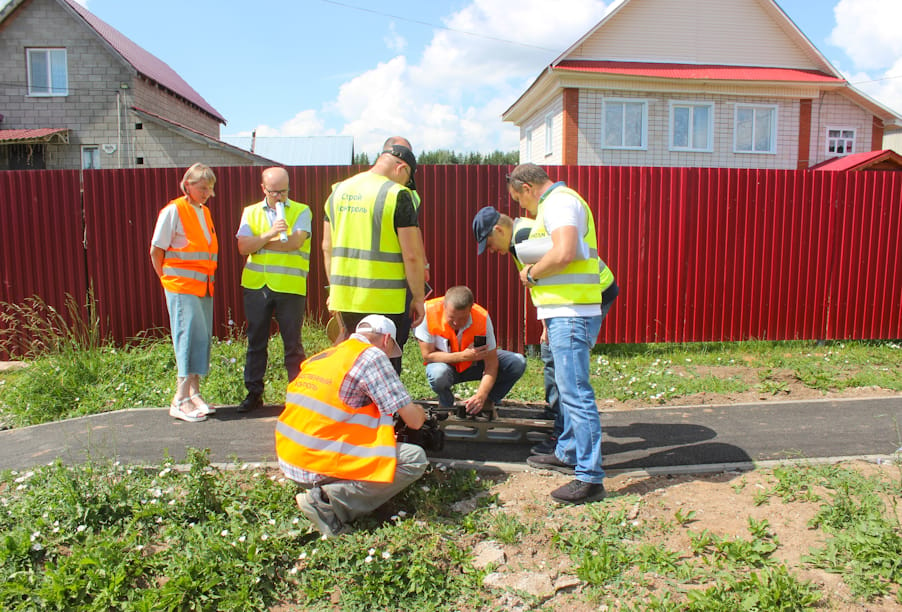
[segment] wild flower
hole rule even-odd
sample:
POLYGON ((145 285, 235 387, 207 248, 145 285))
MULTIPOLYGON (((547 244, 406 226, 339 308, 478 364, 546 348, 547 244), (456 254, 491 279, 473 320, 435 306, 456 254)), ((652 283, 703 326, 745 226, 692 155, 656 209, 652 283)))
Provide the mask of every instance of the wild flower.
POLYGON ((87 526, 83 524, 76 526, 76 532, 80 533, 86 530, 87 528, 87 526))
POLYGON ((373 561, 373 557, 370 555, 368 555, 364 560, 365 563, 369 563, 373 561))
POLYGON ((229 535, 229 531, 227 529, 223 529, 220 534, 223 537, 225 537, 229 535))

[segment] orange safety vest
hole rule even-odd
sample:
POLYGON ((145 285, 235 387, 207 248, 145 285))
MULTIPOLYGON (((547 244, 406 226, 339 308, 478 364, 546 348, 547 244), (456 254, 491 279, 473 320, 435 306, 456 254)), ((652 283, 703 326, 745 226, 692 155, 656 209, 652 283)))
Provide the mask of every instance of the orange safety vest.
POLYGON ((341 399, 339 391, 344 378, 361 354, 373 345, 351 337, 338 345, 312 356, 302 364, 300 373, 288 386, 285 408, 278 419, 275 435, 277 455, 281 461, 302 470, 339 479, 389 483, 394 481, 397 459, 393 417, 381 413, 374 402, 359 408, 351 407, 341 399))
POLYGON ((161 283, 166 290, 175 293, 196 295, 202 297, 214 295, 214 275, 217 268, 218 256, 218 241, 208 207, 201 205, 211 240, 208 242, 192 205, 188 203, 187 197, 183 196, 170 202, 176 206, 180 221, 189 243, 184 247, 177 249, 171 247, 165 251, 162 267, 161 283))
MULTIPOLYGON (((471 325, 464 330, 459 343, 457 333, 447 322, 444 316, 444 298, 440 297, 429 300, 425 303, 427 328, 430 335, 443 337, 448 341, 451 353, 461 351, 472 345, 476 335, 486 335, 488 314, 484 308, 477 304, 473 304, 471 311, 471 325)), ((472 361, 453 364, 457 372, 463 372, 472 365, 472 361)))

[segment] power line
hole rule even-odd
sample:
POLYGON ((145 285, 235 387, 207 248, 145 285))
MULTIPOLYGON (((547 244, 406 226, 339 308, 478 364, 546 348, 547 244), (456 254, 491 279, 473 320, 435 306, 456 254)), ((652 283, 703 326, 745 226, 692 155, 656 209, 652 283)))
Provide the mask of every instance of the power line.
POLYGON ((353 10, 377 15, 428 27, 457 33, 473 37, 511 45, 539 50, 547 52, 557 53, 561 49, 553 49, 510 40, 441 25, 375 10, 332 0, 320 0, 321 2, 353 10))

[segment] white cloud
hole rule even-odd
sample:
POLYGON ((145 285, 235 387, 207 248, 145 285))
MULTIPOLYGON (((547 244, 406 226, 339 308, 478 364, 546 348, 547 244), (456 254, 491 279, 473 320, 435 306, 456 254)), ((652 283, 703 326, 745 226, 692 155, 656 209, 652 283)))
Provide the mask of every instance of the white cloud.
POLYGON ((291 119, 287 121, 277 128, 275 128, 262 124, 256 127, 257 136, 265 137, 276 136, 315 136, 332 135, 333 132, 326 130, 324 123, 315 110, 305 110, 298 113, 291 119))
POLYGON ((522 0, 513 11, 508 0, 475 0, 443 21, 449 30, 437 30, 419 59, 397 56, 342 85, 336 102, 328 106, 343 119, 342 133, 354 136, 356 149, 365 152, 375 151, 388 136, 399 134, 409 138, 417 151, 445 148, 462 152, 516 149, 518 142, 518 128, 501 122, 501 115, 520 95, 524 83, 530 82, 561 52, 600 20, 607 5, 603 0, 559 0, 552 11, 544 0, 522 0))
POLYGON ((902 23, 902 3, 897 0, 840 0, 834 8, 836 23, 828 41, 841 48, 853 61, 857 70, 877 70, 889 68, 902 54, 902 35, 900 35, 900 23, 902 23))
POLYGON ((834 63, 844 74, 848 81, 860 90, 897 112, 902 114, 902 37, 899 33, 899 25, 902 21, 902 3, 897 0, 840 0, 833 9, 836 23, 829 37, 829 42, 840 47, 853 62, 854 72, 843 70, 838 63, 834 63))

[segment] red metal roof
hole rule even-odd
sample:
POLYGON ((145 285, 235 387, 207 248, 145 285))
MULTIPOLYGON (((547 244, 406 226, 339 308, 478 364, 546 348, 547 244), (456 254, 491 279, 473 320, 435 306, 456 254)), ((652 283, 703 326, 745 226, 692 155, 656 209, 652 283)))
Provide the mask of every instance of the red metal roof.
POLYGON ((902 168, 902 156, 890 149, 880 150, 856 153, 845 156, 833 158, 820 163, 812 167, 811 170, 828 171, 841 171, 866 170, 870 166, 881 162, 888 161, 892 164, 902 168))
POLYGON ((579 60, 565 60, 554 66, 554 69, 580 72, 614 74, 659 78, 707 80, 757 81, 842 83, 843 80, 819 71, 783 68, 661 63, 579 60))
POLYGON ((132 41, 120 32, 94 15, 74 0, 63 0, 75 11, 130 64, 141 74, 156 82, 199 107, 223 123, 226 123, 225 119, 196 91, 171 68, 167 64, 132 41))
POLYGON ((22 129, 0 130, 0 142, 11 144, 22 143, 49 142, 54 135, 58 135, 65 140, 68 135, 68 129, 64 128, 39 128, 37 129, 22 129))

